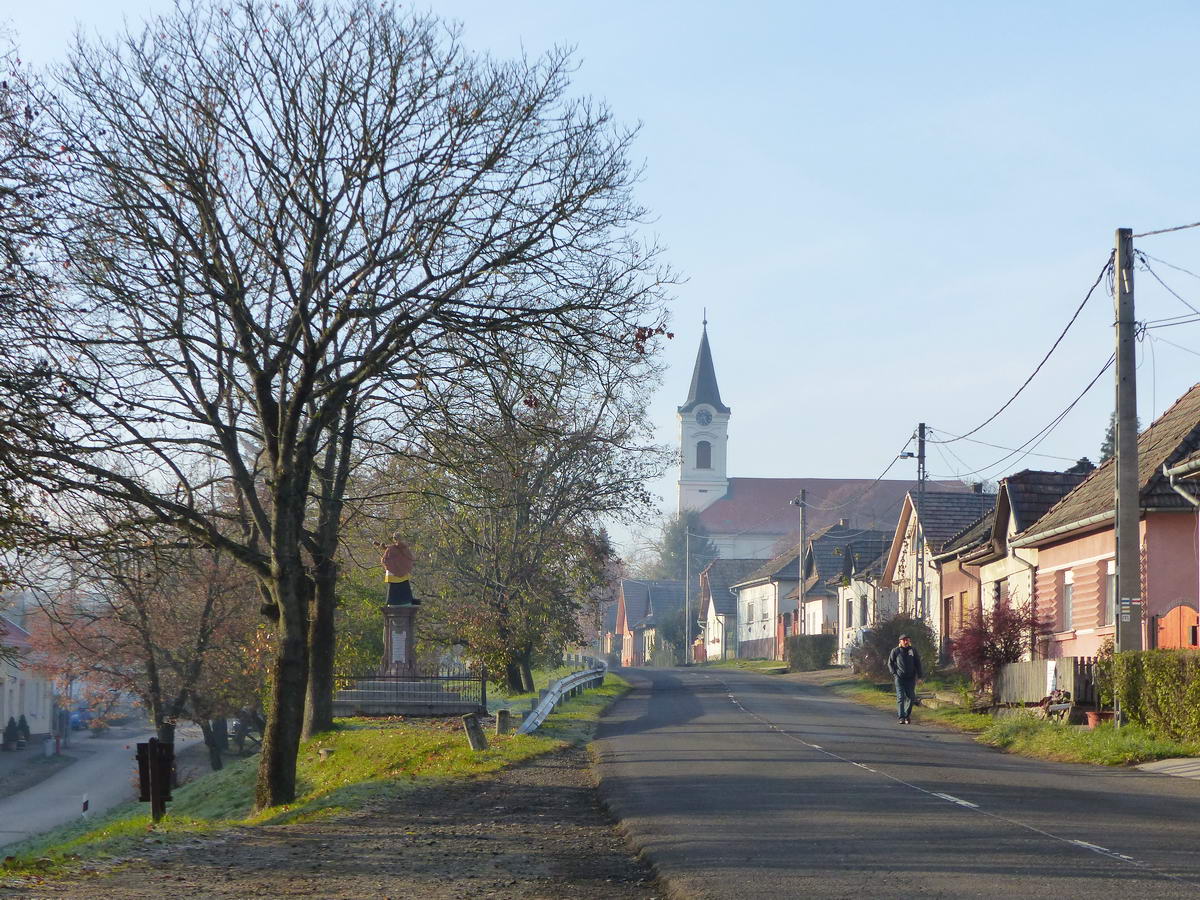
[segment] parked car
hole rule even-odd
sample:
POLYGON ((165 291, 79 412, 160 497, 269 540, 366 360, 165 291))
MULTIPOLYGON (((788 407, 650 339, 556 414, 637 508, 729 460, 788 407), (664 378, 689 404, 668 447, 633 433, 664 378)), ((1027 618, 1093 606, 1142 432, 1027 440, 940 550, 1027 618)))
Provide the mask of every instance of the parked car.
POLYGON ((87 728, 94 717, 93 711, 85 707, 81 707, 72 711, 69 719, 69 723, 72 730, 81 730, 87 728))

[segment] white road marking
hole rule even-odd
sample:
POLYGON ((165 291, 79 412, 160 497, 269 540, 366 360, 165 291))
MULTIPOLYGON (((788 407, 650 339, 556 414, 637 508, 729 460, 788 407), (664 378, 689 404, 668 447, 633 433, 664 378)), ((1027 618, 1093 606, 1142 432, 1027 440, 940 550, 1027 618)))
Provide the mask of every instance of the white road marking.
POLYGON ((934 792, 933 796, 939 797, 949 802, 972 809, 979 809, 979 805, 955 797, 951 795, 939 792, 934 792))
POLYGON ((1071 843, 1082 848, 1116 859, 1132 863, 1136 865, 1142 865, 1131 857, 1085 841, 1077 840, 1072 840, 1071 843))
POLYGON ((734 695, 732 686, 722 679, 718 679, 725 686, 728 698, 737 708, 782 736, 837 760, 866 770, 918 792, 954 804, 977 814, 1032 832, 1059 843, 1096 853, 1150 872, 1162 877, 1185 883, 1194 883, 1188 879, 1152 868, 1148 865, 1124 854, 1083 841, 1063 837, 1025 823, 981 809, 978 805, 942 793, 930 791, 883 771, 879 771, 811 743, 746 708, 734 695))

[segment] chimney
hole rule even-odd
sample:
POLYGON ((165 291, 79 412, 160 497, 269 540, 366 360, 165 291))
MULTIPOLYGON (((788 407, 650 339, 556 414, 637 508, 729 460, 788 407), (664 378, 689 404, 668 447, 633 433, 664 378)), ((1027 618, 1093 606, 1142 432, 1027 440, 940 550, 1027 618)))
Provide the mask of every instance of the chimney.
POLYGON ((983 494, 983 482, 977 482, 972 484, 972 489, 973 493, 978 494, 983 494))
POLYGON ((839 519, 838 524, 841 527, 845 528, 849 527, 849 520, 845 518, 841 518, 843 519, 839 519))

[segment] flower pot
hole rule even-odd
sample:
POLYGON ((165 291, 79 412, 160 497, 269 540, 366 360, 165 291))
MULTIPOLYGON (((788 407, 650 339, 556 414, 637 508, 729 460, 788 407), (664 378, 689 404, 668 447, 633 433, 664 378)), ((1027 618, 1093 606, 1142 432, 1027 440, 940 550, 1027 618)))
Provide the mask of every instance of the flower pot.
POLYGON ((1085 715, 1088 729, 1093 729, 1102 722, 1114 720, 1115 712, 1111 710, 1086 710, 1085 715))

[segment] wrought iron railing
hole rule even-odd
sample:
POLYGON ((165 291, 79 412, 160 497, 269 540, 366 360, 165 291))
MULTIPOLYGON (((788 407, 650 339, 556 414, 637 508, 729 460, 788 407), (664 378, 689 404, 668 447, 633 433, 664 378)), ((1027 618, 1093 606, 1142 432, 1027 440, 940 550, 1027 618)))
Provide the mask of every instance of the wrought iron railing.
POLYGON ((397 674, 359 673, 337 672, 334 679, 335 703, 378 707, 412 705, 460 707, 469 704, 485 710, 487 704, 486 675, 483 669, 441 668, 437 670, 418 670, 413 673, 397 674))

